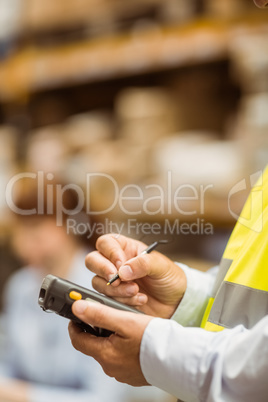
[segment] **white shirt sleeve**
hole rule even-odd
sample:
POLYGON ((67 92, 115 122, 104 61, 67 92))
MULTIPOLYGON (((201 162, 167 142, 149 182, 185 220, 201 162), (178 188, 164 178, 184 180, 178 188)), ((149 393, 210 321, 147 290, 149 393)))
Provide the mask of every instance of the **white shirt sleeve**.
POLYGON ((219 332, 209 332, 199 328, 185 328, 173 321, 155 318, 150 322, 145 331, 142 340, 140 352, 140 360, 142 371, 148 383, 154 385, 187 402, 216 402, 220 401, 237 402, 267 401, 268 389, 267 375, 268 371, 268 316, 265 316, 253 329, 247 330, 242 325, 219 332))
POLYGON ((200 326, 201 321, 203 316, 209 299, 211 295, 212 290, 218 270, 218 266, 213 268, 206 272, 202 272, 195 269, 192 269, 185 265, 178 262, 179 267, 183 269, 186 275, 187 279, 187 289, 181 302, 171 319, 175 321, 184 326, 200 326))

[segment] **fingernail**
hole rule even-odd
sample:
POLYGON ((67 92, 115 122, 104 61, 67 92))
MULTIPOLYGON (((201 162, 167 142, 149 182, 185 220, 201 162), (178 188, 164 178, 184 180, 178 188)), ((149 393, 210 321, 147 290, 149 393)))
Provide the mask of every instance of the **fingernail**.
POLYGON ((147 299, 147 297, 146 296, 141 294, 142 295, 138 295, 138 302, 139 304, 143 304, 146 303, 147 299))
POLYGON ((84 313, 88 306, 88 302, 84 300, 79 300, 74 303, 74 314, 82 315, 84 313))
POLYGON ((121 267, 119 271, 120 278, 127 280, 129 280, 133 278, 133 272, 130 266, 124 265, 126 266, 121 267))

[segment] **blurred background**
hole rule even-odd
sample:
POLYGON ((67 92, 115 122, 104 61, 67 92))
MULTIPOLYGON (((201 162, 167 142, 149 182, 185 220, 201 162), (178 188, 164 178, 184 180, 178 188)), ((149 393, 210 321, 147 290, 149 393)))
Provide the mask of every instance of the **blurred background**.
MULTIPOLYGON (((20 172, 42 172, 55 175, 86 190, 86 175, 90 173, 102 173, 113 177, 120 189, 129 184, 139 186, 148 197, 156 197, 156 205, 150 204, 151 211, 159 209, 159 214, 147 213, 141 204, 141 214, 129 216, 118 206, 97 218, 123 223, 131 217, 142 224, 158 224, 163 228, 167 218, 171 225, 179 219, 180 224, 198 223, 197 233, 173 233, 171 244, 161 251, 180 261, 192 262, 202 269, 217 263, 250 189, 249 179, 231 199, 228 208, 228 196, 235 185, 264 167, 268 161, 268 11, 259 11, 250 0, 137 0, 133 2, 121 0, 11 0, 0 0, 0 257, 0 295, 9 276, 22 265, 11 248, 12 231, 16 230, 11 212, 6 204, 5 189, 10 179, 20 172), (157 204, 157 194, 148 192, 151 185, 167 189, 168 172, 171 172, 173 189, 184 186, 180 208, 181 212, 165 206, 157 204), (187 185, 198 190, 208 187, 203 206, 187 185), (211 232, 205 234, 201 227, 210 224, 211 232)), ((93 210, 102 212, 112 203, 114 195, 108 182, 96 176, 90 202, 93 210)), ((152 236, 135 230, 131 235, 149 242, 152 236)), ((138 196, 133 186, 124 196, 138 196)))
MULTIPOLYGON (((0 243, 1 265, 0 276, 1 290, 6 279, 19 265, 10 248, 10 234, 13 230, 12 217, 5 200, 5 189, 9 180, 17 173, 42 171, 59 175, 65 180, 85 188, 87 173, 102 172, 114 178, 120 188, 129 183, 138 185, 142 189, 151 184, 167 186, 167 171, 172 172, 172 187, 191 184, 198 192, 201 185, 210 186, 205 195, 205 205, 201 212, 200 199, 191 201, 190 207, 181 204, 181 210, 195 213, 180 215, 179 210, 150 214, 143 213, 130 217, 144 223, 163 223, 167 217, 170 222, 180 219, 180 223, 196 222, 198 218, 213 225, 213 235, 179 235, 167 251, 181 259, 187 257, 217 262, 235 221, 235 215, 228 210, 228 194, 233 185, 266 165, 268 150, 267 137, 268 115, 268 12, 259 10, 248 0, 139 0, 134 3, 121 0, 73 0, 41 2, 37 0, 0 0, 0 243)), ((114 195, 109 182, 96 178, 91 196, 92 209, 103 211, 112 204, 114 195)), ((238 214, 250 189, 250 185, 232 197, 232 211, 238 214)), ((104 217, 114 222, 124 222, 128 217, 117 206, 104 217)), ((133 236, 142 237, 142 233, 132 233, 133 236)), ((156 212, 157 206, 150 208, 156 212)))

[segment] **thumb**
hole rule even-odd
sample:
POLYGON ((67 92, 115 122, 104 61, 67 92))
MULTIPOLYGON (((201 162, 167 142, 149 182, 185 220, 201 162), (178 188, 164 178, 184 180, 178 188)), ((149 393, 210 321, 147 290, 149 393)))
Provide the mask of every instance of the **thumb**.
POLYGON ((149 254, 144 254, 128 260, 125 264, 121 266, 118 272, 120 279, 124 281, 129 281, 145 277, 146 276, 150 276, 156 278, 162 276, 166 269, 167 265, 167 258, 160 253, 155 251, 149 254))
POLYGON ((131 265, 125 265, 121 267, 120 268, 118 273, 121 280, 125 281, 129 281, 135 279, 137 279, 137 277, 133 271, 131 265))
POLYGON ((122 336, 126 336, 126 331, 129 322, 131 318, 129 315, 137 315, 134 313, 121 311, 104 305, 100 303, 97 303, 84 300, 80 300, 73 303, 72 308, 74 315, 78 317, 82 321, 92 326, 103 328, 117 333, 122 336))

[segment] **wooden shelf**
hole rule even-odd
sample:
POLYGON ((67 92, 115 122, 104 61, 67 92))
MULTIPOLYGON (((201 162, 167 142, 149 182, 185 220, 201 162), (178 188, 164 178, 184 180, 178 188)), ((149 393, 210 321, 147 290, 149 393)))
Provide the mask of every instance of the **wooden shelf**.
POLYGON ((268 20, 262 22, 258 19, 237 22, 200 20, 184 26, 164 28, 157 28, 136 34, 123 34, 111 37, 88 40, 74 44, 40 49, 32 47, 22 50, 8 59, 1 62, 0 67, 0 101, 4 102, 13 101, 23 98, 33 92, 65 86, 73 85, 85 82, 89 83, 129 76, 177 67, 210 62, 228 58, 228 47, 235 30, 243 28, 245 32, 249 32, 263 25, 268 26, 268 20))
POLYGON ((25 0, 25 6, 22 13, 21 24, 24 32, 43 32, 50 31, 78 26, 87 26, 92 27, 107 23, 115 23, 122 18, 129 18, 141 15, 151 9, 162 6, 162 0, 137 0, 134 2, 126 2, 123 0, 72 0, 64 1, 64 13, 63 10, 63 5, 61 1, 47 0, 45 3, 38 0, 25 0))

